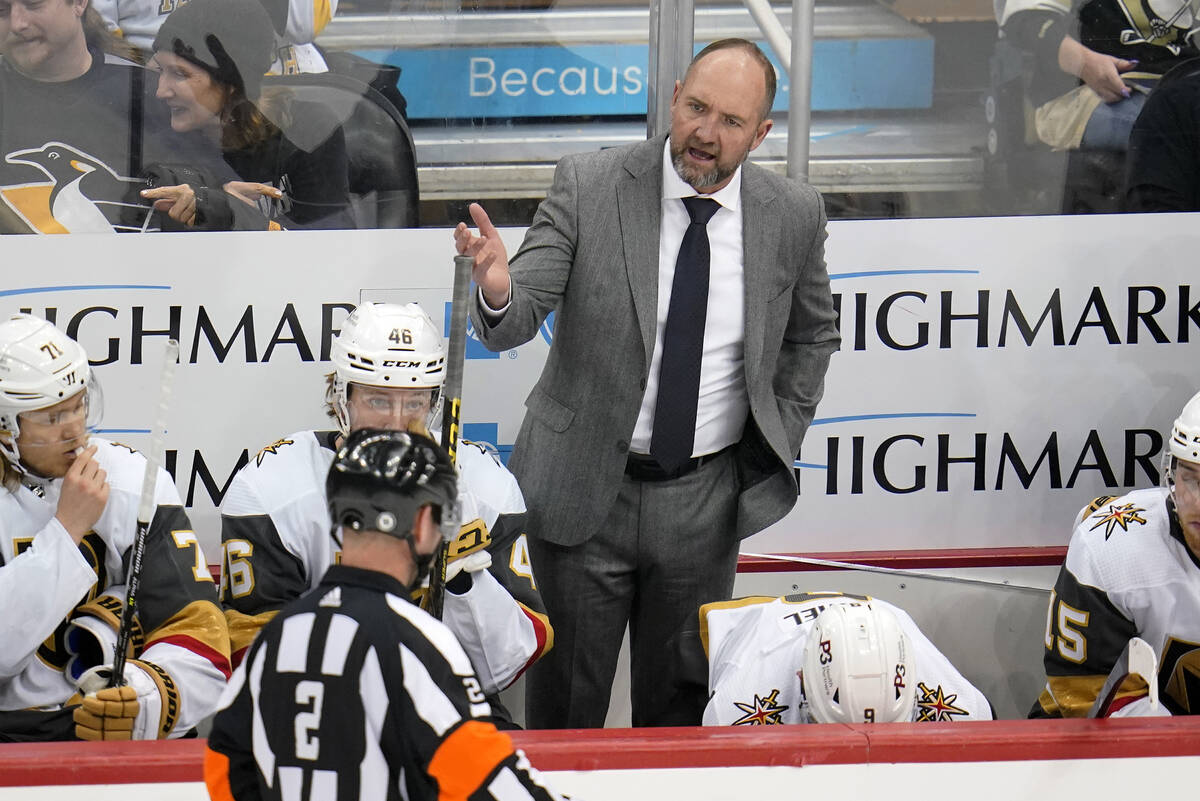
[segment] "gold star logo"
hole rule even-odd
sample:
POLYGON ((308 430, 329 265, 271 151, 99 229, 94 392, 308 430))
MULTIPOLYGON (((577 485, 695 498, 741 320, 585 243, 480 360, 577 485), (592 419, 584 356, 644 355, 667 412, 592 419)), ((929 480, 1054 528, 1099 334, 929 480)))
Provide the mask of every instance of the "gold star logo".
POLYGON ((731 725, 775 725, 782 724, 781 714, 789 708, 786 704, 782 706, 777 704, 778 689, 774 689, 765 698, 755 694, 753 702, 734 702, 735 706, 744 713, 742 717, 731 725))
POLYGON ((279 448, 285 445, 293 444, 293 440, 287 439, 280 439, 261 449, 256 456, 256 466, 261 466, 264 456, 269 453, 276 454, 279 448))
POLYGON ((1139 514, 1146 510, 1136 507, 1132 503, 1121 505, 1109 505, 1106 511, 1101 511, 1093 514, 1091 519, 1097 521, 1089 530, 1093 530, 1105 525, 1105 540, 1109 539, 1118 525, 1124 531, 1128 531, 1130 524, 1135 523, 1145 525, 1147 521, 1139 514))
POLYGON ((954 721, 953 715, 969 716, 969 711, 953 705, 957 699, 957 694, 945 694, 940 684, 933 690, 920 681, 918 685, 919 696, 917 700, 918 712, 917 722, 928 721, 954 721))

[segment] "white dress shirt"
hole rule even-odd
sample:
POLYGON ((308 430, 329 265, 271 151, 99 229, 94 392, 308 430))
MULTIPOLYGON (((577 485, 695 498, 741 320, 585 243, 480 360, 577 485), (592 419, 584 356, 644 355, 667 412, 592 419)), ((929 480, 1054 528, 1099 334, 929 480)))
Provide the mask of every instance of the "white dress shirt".
MULTIPOLYGON (((710 246, 710 275, 693 456, 716 452, 740 440, 749 409, 744 370, 744 326, 745 308, 742 217, 740 201, 741 171, 740 166, 728 184, 709 196, 721 206, 706 225, 710 246)), ((680 198, 696 196, 698 192, 678 176, 670 160, 669 142, 664 146, 656 336, 647 382, 631 444, 632 452, 649 453, 662 355, 662 339, 668 313, 676 260, 690 217, 680 198)))

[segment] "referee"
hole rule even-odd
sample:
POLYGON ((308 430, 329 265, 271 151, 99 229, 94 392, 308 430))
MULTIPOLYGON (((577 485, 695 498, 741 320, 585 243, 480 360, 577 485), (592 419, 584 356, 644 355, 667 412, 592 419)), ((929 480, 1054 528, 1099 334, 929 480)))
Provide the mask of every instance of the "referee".
POLYGON ((408 592, 424 578, 443 536, 455 537, 456 473, 445 452, 424 433, 364 429, 353 433, 337 453, 327 478, 327 497, 335 535, 343 537, 341 563, 331 566, 317 588, 289 604, 260 632, 226 690, 209 739, 204 776, 213 800, 275 799, 282 801, 353 799, 388 801, 449 798, 560 799, 538 782, 508 738, 485 720, 491 712, 467 657, 449 629, 411 603, 408 592))

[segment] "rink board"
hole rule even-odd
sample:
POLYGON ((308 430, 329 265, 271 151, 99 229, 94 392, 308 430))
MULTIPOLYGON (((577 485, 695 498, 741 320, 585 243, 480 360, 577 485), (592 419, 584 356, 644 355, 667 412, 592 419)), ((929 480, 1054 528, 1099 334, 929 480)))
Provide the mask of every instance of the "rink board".
MULTIPOLYGON (((966 792, 978 799, 1073 797, 1157 797, 1192 786, 1200 763, 1200 727, 1188 719, 1144 720, 1026 721, 996 723, 841 725, 703 729, 622 730, 514 733, 513 740, 560 791, 588 800, 675 797, 704 801, 814 797, 960 800, 966 792)), ((12 745, 0 750, 0 801, 53 801, 86 796, 95 801, 138 801, 159 798, 200 801, 208 797, 200 780, 203 741, 159 743, 12 745)))
MULTIPOLYGON (((1193 293, 1191 257, 1200 239, 1194 215, 832 222, 826 252, 844 340, 827 375, 826 392, 797 461, 801 499, 791 516, 745 543, 747 552, 789 552, 1062 546, 1074 513, 1091 498, 1153 483, 1162 433, 1198 384, 1194 339, 1200 335, 1200 290, 1193 293)), ((330 425, 321 405, 330 338, 360 299, 418 301, 442 324, 451 276, 452 245, 449 230, 188 234, 138 237, 6 237, 0 243, 4 264, 36 266, 11 276, 0 291, 0 313, 23 309, 52 316, 87 346, 107 395, 103 434, 136 447, 146 443, 164 339, 169 332, 181 338, 184 363, 178 371, 167 439, 168 458, 210 561, 216 563, 219 525, 215 504, 241 460, 292 431, 330 425)), ((508 453, 554 335, 549 324, 526 345, 496 355, 469 341, 463 408, 467 434, 508 453)), ((514 249, 524 231, 507 228, 502 234, 514 249)))

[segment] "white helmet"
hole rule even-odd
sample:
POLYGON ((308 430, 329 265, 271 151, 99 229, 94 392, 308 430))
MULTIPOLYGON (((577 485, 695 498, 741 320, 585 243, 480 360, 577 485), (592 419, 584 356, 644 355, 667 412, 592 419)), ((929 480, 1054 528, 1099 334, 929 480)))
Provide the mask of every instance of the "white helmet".
POLYGON ((1200 466, 1200 393, 1196 393, 1185 405, 1178 418, 1174 421, 1168 442, 1168 446, 1163 455, 1162 483, 1174 493, 1174 468, 1177 461, 1183 461, 1200 466))
POLYGON ((896 617, 889 609, 872 602, 829 605, 817 617, 810 632, 803 656, 803 688, 812 718, 819 723, 907 722, 912 719, 915 693, 914 658, 909 641, 896 617))
POLYGON ((19 416, 52 406, 88 389, 86 425, 89 429, 98 424, 102 410, 101 394, 82 347, 49 322, 27 314, 17 314, 0 324, 0 448, 15 468, 19 469, 20 455, 17 442, 20 432, 19 416))
POLYGON ((434 420, 440 399, 440 389, 446 377, 446 355, 442 337, 428 315, 415 303, 403 305, 370 302, 362 304, 348 317, 331 346, 331 357, 335 370, 331 402, 342 433, 348 434, 350 429, 347 389, 349 383, 386 388, 432 389, 429 423, 434 420))

